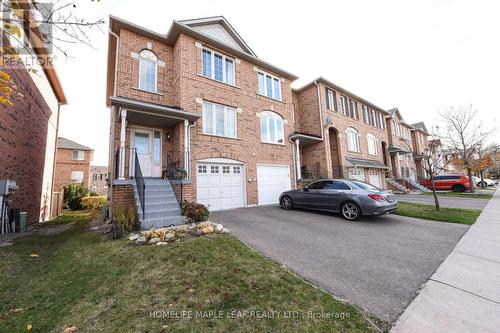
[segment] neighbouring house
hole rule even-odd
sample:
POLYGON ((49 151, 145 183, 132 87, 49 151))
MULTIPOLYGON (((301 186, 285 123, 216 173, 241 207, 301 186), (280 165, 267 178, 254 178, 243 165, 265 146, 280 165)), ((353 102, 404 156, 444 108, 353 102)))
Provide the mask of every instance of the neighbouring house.
POLYGON ((298 77, 259 58, 223 16, 183 21, 174 21, 166 35, 160 34, 115 17, 110 17, 110 25, 107 79, 107 105, 111 110, 109 150, 110 182, 109 194, 112 209, 128 209, 134 206, 143 228, 183 223, 179 203, 184 200, 202 202, 212 211, 233 208, 277 203, 280 194, 285 190, 301 187, 310 179, 341 177, 362 180, 384 188, 407 189, 397 181, 418 178, 414 159, 425 146, 427 133, 423 124, 415 127, 405 123, 398 109, 387 111, 333 83, 321 77, 299 89, 292 90, 291 83, 298 77))
POLYGON ((301 172, 298 177, 305 180, 320 178, 349 178, 368 182, 379 187, 386 187, 385 180, 385 172, 389 169, 387 151, 388 139, 385 124, 386 111, 370 102, 321 77, 294 92, 294 99, 296 130, 290 135, 290 139, 294 142, 296 163, 301 172))
POLYGON ((93 149, 80 144, 65 138, 59 137, 57 141, 56 168, 54 183, 54 190, 60 192, 66 185, 74 183, 84 183, 88 188, 90 184, 90 164, 92 160, 93 149))
POLYGON ((420 122, 410 125, 414 128, 411 131, 413 146, 413 156, 415 163, 416 174, 417 180, 428 177, 423 160, 426 149, 428 149, 429 145, 429 141, 428 139, 430 135, 426 127, 424 122, 420 122))
MULTIPOLYGON (((43 44, 37 24, 30 24, 30 17, 26 16, 25 28, 18 33, 22 34, 23 45, 12 45, 16 41, 3 40, 3 46, 21 47, 29 53, 30 66, 26 66, 19 60, 24 58, 8 57, 5 52, 0 56, 2 64, 1 70, 10 75, 12 81, 16 86, 16 92, 21 96, 14 99, 12 106, 0 103, 0 152, 2 157, 0 164, 0 179, 16 180, 18 188, 11 196, 10 208, 16 208, 27 213, 27 220, 29 224, 47 220, 51 217, 51 209, 57 133, 58 134, 60 106, 66 104, 66 98, 54 67, 47 46, 43 44)), ((23 1, 18 4, 28 11, 31 1, 23 1)))
POLYGON ((89 189, 96 192, 100 195, 106 195, 108 188, 108 166, 94 166, 90 165, 90 184, 89 189))
POLYGON ((111 110, 110 147, 110 166, 112 174, 112 189, 110 193, 112 208, 135 206, 143 227, 182 223, 178 200, 199 201, 213 210, 277 203, 280 192, 296 187, 292 143, 287 136, 294 128, 291 84, 297 77, 259 58, 225 19, 221 16, 173 22, 167 35, 156 33, 115 17, 110 17, 107 93, 107 104, 111 110))

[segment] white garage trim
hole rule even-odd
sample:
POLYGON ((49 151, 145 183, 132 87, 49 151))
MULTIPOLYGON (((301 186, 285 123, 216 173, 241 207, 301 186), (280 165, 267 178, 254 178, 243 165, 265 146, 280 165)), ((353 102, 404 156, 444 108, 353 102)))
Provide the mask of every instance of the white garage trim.
POLYGON ((266 164, 257 164, 257 180, 258 200, 258 204, 261 205, 273 204, 278 203, 279 195, 283 192, 291 189, 290 165, 266 164), (269 189, 262 188, 264 185, 259 176, 259 167, 260 167, 262 171, 262 168, 276 168, 276 169, 280 168, 287 172, 287 179, 286 183, 281 184, 277 183, 278 187, 273 187, 274 191, 272 200, 265 197, 266 194, 269 194, 269 189))
POLYGON ((196 166, 197 202, 204 204, 212 211, 245 207, 247 203, 246 182, 246 169, 244 163, 234 160, 223 158, 212 158, 210 159, 198 160, 196 166), (216 192, 218 188, 221 192, 216 192), (240 171, 237 174, 236 169, 240 171), (229 198, 236 199, 232 201, 229 198), (227 174, 224 170, 228 170, 227 174))

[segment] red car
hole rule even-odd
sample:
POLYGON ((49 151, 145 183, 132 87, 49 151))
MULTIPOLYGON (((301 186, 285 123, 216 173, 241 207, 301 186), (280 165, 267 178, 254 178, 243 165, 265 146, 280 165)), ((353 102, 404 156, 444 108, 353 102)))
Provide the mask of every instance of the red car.
MULTIPOLYGON (((466 190, 470 189, 470 183, 468 177, 464 175, 454 174, 456 175, 439 175, 434 177, 435 186, 436 190, 452 190, 456 192, 463 192, 466 190)), ((420 181, 421 185, 422 185, 429 189, 432 189, 432 184, 430 179, 424 179, 420 181)))

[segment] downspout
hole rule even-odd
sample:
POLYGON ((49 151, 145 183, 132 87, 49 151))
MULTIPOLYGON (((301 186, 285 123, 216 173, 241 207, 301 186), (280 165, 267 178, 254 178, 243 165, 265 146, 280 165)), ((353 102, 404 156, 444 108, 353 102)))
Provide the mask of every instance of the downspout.
POLYGON ((296 190, 297 188, 297 173, 296 162, 295 145, 291 138, 289 138, 289 142, 291 143, 292 147, 292 157, 294 164, 293 162, 294 170, 294 185, 296 190))
POLYGON ((51 197, 50 196, 51 207, 49 207, 50 214, 49 215, 52 215, 53 201, 52 203, 53 198, 55 183, 56 167, 57 149, 58 135, 59 129, 60 111, 62 103, 58 102, 58 110, 56 126, 56 134, 54 146, 53 168, 52 176, 51 197))
MULTIPOLYGON (((110 144, 111 151, 109 153, 110 159, 110 163, 111 170, 108 170, 108 179, 109 185, 108 189, 109 193, 109 202, 111 203, 109 206, 109 218, 112 219, 113 213, 112 209, 113 195, 113 177, 111 177, 112 172, 116 169, 114 163, 115 163, 114 158, 114 151, 115 129, 115 113, 112 117, 113 123, 111 130, 111 140, 112 144, 110 144)), ((109 28, 109 33, 116 38, 117 42, 116 46, 115 59, 114 82, 113 92, 113 96, 116 97, 117 93, 117 78, 119 57, 120 41, 120 37, 109 28)), ((111 112, 116 111, 111 108, 111 112)))
POLYGON ((323 113, 321 100, 320 87, 316 80, 315 79, 314 83, 317 87, 317 91, 318 107, 320 115, 320 130, 321 138, 323 141, 324 137, 323 116, 323 113))
POLYGON ((191 173, 193 169, 193 167, 191 164, 191 128, 193 128, 195 126, 195 122, 194 122, 188 126, 188 151, 189 163, 190 171, 189 169, 188 179, 191 179, 191 173))

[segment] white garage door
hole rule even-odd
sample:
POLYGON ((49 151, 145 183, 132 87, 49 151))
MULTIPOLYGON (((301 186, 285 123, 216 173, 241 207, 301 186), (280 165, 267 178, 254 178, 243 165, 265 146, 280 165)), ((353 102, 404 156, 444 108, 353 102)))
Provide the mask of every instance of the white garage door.
POLYGON ((381 188, 380 175, 378 170, 370 170, 368 171, 369 179, 369 183, 379 188, 381 188))
POLYGON ((241 207, 245 205, 244 181, 243 164, 237 164, 201 163, 197 164, 197 201, 207 206, 211 211, 241 207))
POLYGON ((259 205, 271 204, 278 203, 280 194, 283 192, 291 189, 289 166, 258 165, 257 168, 258 194, 258 201, 259 205))

